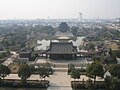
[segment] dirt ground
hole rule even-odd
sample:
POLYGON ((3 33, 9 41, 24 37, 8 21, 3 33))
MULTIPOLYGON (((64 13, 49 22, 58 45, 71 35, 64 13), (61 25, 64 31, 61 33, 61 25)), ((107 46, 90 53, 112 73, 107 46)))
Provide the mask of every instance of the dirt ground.
POLYGON ((11 63, 8 67, 10 68, 11 72, 11 73, 16 74, 17 73, 19 68, 19 64, 15 63, 11 63))

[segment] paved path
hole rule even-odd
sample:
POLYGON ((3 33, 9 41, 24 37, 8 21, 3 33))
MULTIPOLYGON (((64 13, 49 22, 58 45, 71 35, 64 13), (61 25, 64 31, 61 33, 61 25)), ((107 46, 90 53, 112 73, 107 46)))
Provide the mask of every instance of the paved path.
POLYGON ((50 88, 49 86, 47 90, 72 90, 71 85, 71 80, 70 75, 67 75, 67 72, 56 72, 58 71, 54 72, 54 74, 50 76, 50 88))
POLYGON ((54 87, 50 87, 46 90, 72 90, 72 88, 71 87, 67 87, 63 86, 65 87, 61 86, 58 86, 54 87))
POLYGON ((17 58, 19 54, 18 54, 14 52, 12 52, 13 55, 4 61, 2 64, 7 66, 11 63, 17 58))

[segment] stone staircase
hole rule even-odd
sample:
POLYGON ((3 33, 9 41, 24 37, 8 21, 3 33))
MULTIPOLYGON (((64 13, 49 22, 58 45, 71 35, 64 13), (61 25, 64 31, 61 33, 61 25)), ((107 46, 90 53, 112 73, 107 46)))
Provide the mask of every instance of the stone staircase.
POLYGON ((58 63, 54 63, 56 69, 57 68, 68 68, 68 64, 58 63))
POLYGON ((53 87, 55 86, 51 87, 53 86, 50 87, 46 90, 72 90, 72 88, 67 86, 68 87, 63 86, 59 86, 53 87))
POLYGON ((54 68, 53 69, 56 73, 56 71, 59 72, 67 72, 68 70, 68 64, 58 63, 56 64, 54 64, 54 68))

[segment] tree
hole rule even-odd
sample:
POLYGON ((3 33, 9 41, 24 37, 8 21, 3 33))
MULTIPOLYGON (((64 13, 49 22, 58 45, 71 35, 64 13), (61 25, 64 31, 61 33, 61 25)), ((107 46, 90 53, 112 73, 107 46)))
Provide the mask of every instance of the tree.
POLYGON ((92 57, 93 61, 97 60, 100 61, 101 60, 100 57, 101 56, 95 55, 92 57))
POLYGON ((94 84, 96 80, 96 76, 103 77, 104 72, 103 67, 100 62, 96 60, 97 61, 95 61, 90 65, 87 67, 86 72, 87 76, 92 77, 90 78, 94 78, 94 84))
POLYGON ((88 49, 95 50, 95 45, 94 44, 90 44, 89 47, 90 48, 88 49))
POLYGON ((112 49, 110 47, 109 54, 112 55, 113 54, 112 49))
POLYGON ((78 31, 79 27, 74 26, 70 29, 73 31, 70 31, 74 34, 72 35, 77 35, 78 33, 78 31))
POLYGON ((86 83, 85 87, 89 89, 87 90, 93 90, 94 86, 94 84, 93 84, 91 79, 88 79, 86 83))
POLYGON ((20 65, 18 72, 18 76, 21 78, 21 82, 23 85, 26 84, 27 77, 28 78, 31 76, 32 72, 32 71, 29 65, 25 64, 21 64, 23 65, 20 65))
POLYGON ((75 65, 73 64, 68 64, 68 74, 70 74, 72 70, 76 69, 75 68, 75 65))
POLYGON ((44 63, 46 64, 42 64, 38 66, 39 77, 40 76, 42 78, 44 78, 44 81, 46 77, 50 77, 48 76, 50 75, 54 72, 53 71, 49 63, 44 63))
POLYGON ((59 31, 64 32, 65 32, 69 31, 69 27, 66 22, 61 22, 61 23, 58 28, 59 28, 59 31))
POLYGON ((110 89, 111 83, 111 77, 110 76, 106 76, 105 81, 106 85, 106 89, 110 89))
POLYGON ((110 48, 109 52, 110 58, 109 60, 112 62, 117 63, 116 55, 114 51, 110 48))
POLYGON ((89 44, 86 44, 85 49, 89 51, 89 50, 93 50, 91 51, 95 50, 95 45, 91 43, 87 43, 89 44))
POLYGON ((4 77, 5 77, 11 73, 10 69, 8 68, 9 67, 1 64, 0 65, 0 78, 1 76, 4 81, 4 77))
POLYGON ((111 82, 111 89, 114 90, 119 90, 120 88, 120 80, 118 78, 114 77, 111 82))
MULTIPOLYGON (((112 51, 115 55, 116 57, 120 58, 120 50, 112 50, 112 51)), ((120 46, 120 45, 119 44, 119 46, 120 46)))
POLYGON ((119 80, 120 78, 120 64, 115 64, 117 65, 112 65, 114 66, 110 67, 110 72, 112 76, 113 74, 113 76, 118 78, 119 80))
POLYGON ((71 72, 71 78, 78 79, 80 78, 80 71, 77 69, 73 69, 71 72))

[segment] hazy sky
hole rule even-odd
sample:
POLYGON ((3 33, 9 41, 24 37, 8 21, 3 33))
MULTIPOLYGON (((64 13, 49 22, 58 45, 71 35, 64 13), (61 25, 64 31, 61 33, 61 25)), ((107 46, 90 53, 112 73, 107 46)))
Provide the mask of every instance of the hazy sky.
POLYGON ((0 19, 15 19, 13 18, 22 19, 26 19, 43 18, 45 19, 49 17, 50 18, 77 18, 79 12, 82 12, 83 16, 83 18, 95 18, 99 17, 104 18, 113 18, 120 17, 120 0, 0 0, 0 19))

